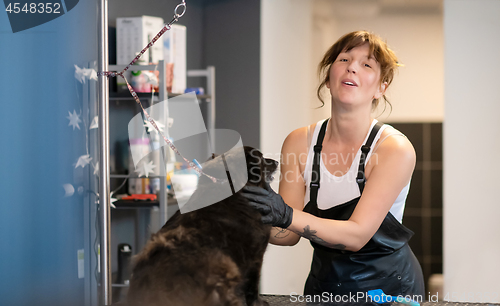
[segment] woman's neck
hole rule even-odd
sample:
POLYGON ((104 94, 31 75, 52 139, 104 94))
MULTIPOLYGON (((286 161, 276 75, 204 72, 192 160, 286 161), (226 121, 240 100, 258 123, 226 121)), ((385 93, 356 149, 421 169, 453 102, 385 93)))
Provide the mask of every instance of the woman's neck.
POLYGON ((371 116, 371 107, 369 110, 361 108, 353 109, 348 111, 344 110, 334 109, 332 106, 331 121, 328 125, 328 129, 325 136, 326 140, 345 145, 356 145, 364 140, 367 132, 371 125, 373 119, 371 116))

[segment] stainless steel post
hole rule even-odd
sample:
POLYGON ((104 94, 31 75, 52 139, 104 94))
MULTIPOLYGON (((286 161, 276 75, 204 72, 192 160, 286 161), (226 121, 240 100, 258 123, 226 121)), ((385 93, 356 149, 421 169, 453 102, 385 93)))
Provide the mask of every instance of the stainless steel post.
MULTIPOLYGON (((168 218, 168 205, 167 182, 166 178, 167 172, 168 155, 169 150, 162 146, 160 149, 161 156, 160 161, 160 165, 161 169, 159 173, 160 175, 160 192, 159 196, 160 222, 160 228, 167 222, 168 218)), ((159 60, 159 84, 160 88, 159 93, 159 101, 164 103, 162 108, 164 121, 165 122, 164 133, 168 139, 169 137, 169 131, 168 122, 169 116, 168 101, 168 97, 166 77, 166 68, 164 60, 159 60)))
POLYGON ((207 92, 210 96, 210 114, 208 120, 209 132, 211 136, 210 143, 211 141, 211 148, 215 153, 215 124, 216 116, 215 93, 215 66, 207 66, 207 92))
MULTIPOLYGON (((100 239, 100 290, 99 294, 100 300, 100 305, 112 305, 111 285, 110 234, 110 193, 109 158, 109 82, 107 76, 100 75, 98 80, 99 86, 98 93, 99 115, 99 139, 100 143, 99 162, 99 207, 100 239)), ((98 9, 98 71, 108 71, 108 0, 99 0, 98 9)))

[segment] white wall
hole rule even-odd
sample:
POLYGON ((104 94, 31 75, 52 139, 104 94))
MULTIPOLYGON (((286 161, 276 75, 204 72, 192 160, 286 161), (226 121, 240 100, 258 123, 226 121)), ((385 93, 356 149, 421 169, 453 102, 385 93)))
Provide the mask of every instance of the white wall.
MULTIPOLYGON (((311 36, 311 5, 309 1, 297 0, 261 0, 261 149, 267 156, 279 159, 282 144, 286 136, 294 129, 310 124, 310 103, 313 90, 311 81, 314 68, 311 62, 310 50, 311 36)), ((289 294, 293 291, 302 293, 304 284, 310 265, 312 249, 308 241, 304 241, 293 247, 282 247, 270 245, 265 256, 262 274, 261 292, 273 294, 289 294)), ((272 187, 278 191, 276 181, 272 187)))
POLYGON ((444 19, 445 47, 445 107, 444 140, 444 261, 445 291, 453 301, 500 302, 500 280, 500 203, 498 195, 498 175, 500 168, 498 157, 500 150, 500 91, 499 80, 500 62, 498 58, 500 54, 500 41, 498 34, 500 27, 500 0, 446 0, 444 19))
POLYGON ((444 112, 443 43, 442 14, 418 14, 388 15, 369 17, 364 16, 344 18, 337 20, 336 37, 355 30, 367 30, 375 33, 382 37, 396 54, 399 60, 405 66, 399 68, 399 72, 395 76, 387 95, 393 107, 392 114, 386 111, 379 119, 385 122, 442 122, 444 112))

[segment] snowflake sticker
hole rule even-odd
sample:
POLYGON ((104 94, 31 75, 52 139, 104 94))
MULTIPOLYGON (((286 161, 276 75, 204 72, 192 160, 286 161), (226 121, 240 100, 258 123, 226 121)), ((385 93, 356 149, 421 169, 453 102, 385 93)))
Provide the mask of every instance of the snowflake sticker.
POLYGON ((150 163, 145 163, 145 162, 136 170, 134 171, 139 173, 139 177, 145 176, 146 177, 150 176, 149 175, 149 173, 154 173, 153 169, 157 166, 153 165, 153 161, 148 162, 150 163))
POLYGON ((80 82, 83 84, 85 83, 86 79, 91 80, 98 80, 97 73, 94 69, 81 68, 76 65, 74 65, 75 67, 75 78, 80 82))
POLYGON ((89 130, 93 129, 97 129, 98 127, 98 116, 95 116, 93 119, 89 128, 89 130))
POLYGON ((74 130, 76 126, 76 128, 80 129, 79 125, 82 121, 79 114, 76 114, 76 112, 74 109, 73 113, 72 113, 68 111, 69 115, 69 116, 65 118, 69 119, 69 123, 68 126, 73 126, 73 130, 74 130))
POLYGON ((87 164, 89 164, 92 159, 90 156, 91 155, 83 155, 79 157, 76 166, 75 164, 75 169, 79 167, 80 165, 83 169, 87 164))

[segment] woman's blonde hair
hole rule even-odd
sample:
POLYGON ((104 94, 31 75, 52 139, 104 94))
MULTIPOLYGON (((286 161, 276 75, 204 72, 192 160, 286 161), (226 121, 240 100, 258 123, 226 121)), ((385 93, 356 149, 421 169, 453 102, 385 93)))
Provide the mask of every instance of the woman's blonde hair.
MULTIPOLYGON (((372 33, 365 31, 356 31, 344 35, 340 39, 335 42, 325 54, 319 65, 318 70, 319 75, 322 80, 317 90, 317 95, 324 107, 324 102, 321 93, 322 89, 329 81, 329 74, 331 66, 335 61, 340 53, 349 51, 354 48, 367 43, 369 44, 369 54, 373 56, 380 65, 381 69, 381 80, 380 84, 387 82, 387 87, 391 84, 397 67, 402 65, 398 63, 398 59, 394 53, 380 37, 372 33)), ((379 99, 373 99, 373 108, 378 107, 379 99)), ((386 96, 383 95, 384 101, 392 107, 386 96)))

